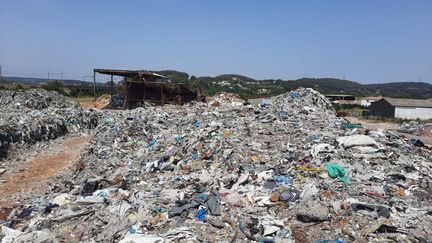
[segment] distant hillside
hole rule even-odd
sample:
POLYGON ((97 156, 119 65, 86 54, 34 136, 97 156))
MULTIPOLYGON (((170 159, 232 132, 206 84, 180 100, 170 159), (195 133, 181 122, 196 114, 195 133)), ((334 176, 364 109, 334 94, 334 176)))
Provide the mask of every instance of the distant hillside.
POLYGON ((156 71, 156 72, 169 77, 172 81, 199 85, 203 90, 206 95, 212 95, 222 91, 236 93, 245 98, 256 96, 276 95, 300 87, 306 87, 313 88, 324 94, 349 94, 359 96, 375 96, 379 95, 392 97, 415 98, 432 98, 432 85, 427 83, 419 82, 403 82, 380 84, 361 84, 353 81, 330 78, 305 78, 294 80, 275 80, 271 79, 265 80, 256 80, 245 76, 233 74, 226 74, 213 77, 195 77, 183 72, 171 71, 156 71))
POLYGON ((363 85, 369 93, 380 94, 384 96, 388 96, 406 98, 432 98, 432 85, 427 83, 419 82, 400 82, 396 83, 376 84, 363 85))
POLYGON ((184 72, 181 72, 173 70, 164 70, 160 71, 151 71, 165 76, 169 78, 171 80, 178 82, 187 82, 189 79, 189 74, 184 72))
MULTIPOLYGON (((356 82, 345 80, 330 78, 303 78, 295 80, 284 80, 278 79, 256 80, 252 78, 235 74, 226 74, 213 77, 196 77, 185 72, 181 72, 173 70, 164 70, 160 71, 154 71, 167 77, 174 82, 183 83, 200 86, 203 91, 206 95, 213 95, 219 92, 230 92, 238 94, 243 98, 247 98, 257 96, 265 96, 276 95, 301 87, 306 87, 313 88, 324 94, 349 94, 359 96, 375 96, 379 95, 392 97, 411 98, 432 98, 432 85, 427 83, 419 82, 402 82, 379 84, 361 84, 356 82)), ((10 77, 2 77, 6 81, 32 83, 43 83, 47 81, 46 79, 34 78, 10 77)), ((65 83, 72 84, 84 83, 82 81, 76 80, 64 80, 65 83)))
MULTIPOLYGON (((38 84, 47 83, 48 79, 44 78, 39 78, 23 77, 9 76, 5 76, 7 77, 2 77, 2 80, 6 82, 15 82, 31 84, 38 84)), ((89 82, 85 82, 78 80, 74 80, 66 79, 68 80, 63 80, 64 83, 71 84, 90 84, 89 82)), ((49 81, 53 81, 56 79, 51 79, 49 81)))

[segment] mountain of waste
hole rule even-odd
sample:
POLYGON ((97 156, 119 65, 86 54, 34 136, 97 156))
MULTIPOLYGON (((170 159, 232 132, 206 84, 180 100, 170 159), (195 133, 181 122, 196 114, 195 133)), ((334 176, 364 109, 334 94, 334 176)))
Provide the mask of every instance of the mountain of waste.
POLYGON ((39 89, 33 89, 26 91, 22 91, 0 90, 0 159, 6 157, 8 152, 14 144, 33 144, 38 141, 52 139, 65 135, 67 133, 76 132, 93 128, 97 125, 97 112, 94 110, 88 110, 80 108, 78 103, 56 92, 39 89))
POLYGON ((56 177, 50 193, 11 213, 7 221, 2 222, 2 242, 152 242, 419 242, 428 242, 432 237, 431 177, 432 159, 430 148, 414 146, 401 137, 387 131, 373 131, 347 126, 345 120, 336 116, 330 102, 322 95, 311 89, 300 89, 278 96, 271 107, 258 107, 236 101, 214 100, 210 103, 197 103, 180 106, 147 107, 128 111, 105 111, 95 129, 95 137, 82 155, 73 175, 56 177))

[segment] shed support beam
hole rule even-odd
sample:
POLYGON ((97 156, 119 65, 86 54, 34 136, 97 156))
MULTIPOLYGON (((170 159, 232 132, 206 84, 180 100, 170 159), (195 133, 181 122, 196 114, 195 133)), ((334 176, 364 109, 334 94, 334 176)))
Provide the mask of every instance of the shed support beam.
POLYGON ((94 99, 94 108, 96 108, 96 72, 94 71, 93 79, 94 83, 93 87, 94 99))

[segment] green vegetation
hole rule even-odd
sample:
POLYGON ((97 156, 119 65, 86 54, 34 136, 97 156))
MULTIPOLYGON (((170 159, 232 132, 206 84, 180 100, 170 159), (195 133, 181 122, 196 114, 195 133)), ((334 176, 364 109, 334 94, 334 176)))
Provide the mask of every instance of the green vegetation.
POLYGON ((48 91, 56 91, 64 95, 68 96, 69 94, 66 92, 65 92, 63 84, 61 81, 56 81, 49 82, 41 87, 42 88, 48 91))
POLYGON ((388 83, 386 84, 369 84, 365 85, 351 81, 331 78, 305 78, 294 80, 283 80, 279 79, 257 80, 242 75, 230 74, 221 75, 214 77, 201 77, 189 76, 188 73, 169 70, 155 72, 166 76, 175 83, 184 83, 188 85, 195 85, 200 86, 205 95, 212 95, 223 91, 237 94, 241 97, 246 99, 251 97, 262 96, 271 96, 276 95, 301 87, 312 88, 324 94, 347 94, 354 95, 359 97, 364 96, 376 96, 380 95, 385 96, 403 98, 428 98, 432 97, 432 85, 427 83, 415 82, 388 83))
MULTIPOLYGON (((244 99, 261 96, 273 96, 301 87, 312 88, 324 94, 344 94, 353 95, 358 97, 367 96, 384 96, 400 98, 419 98, 423 99, 432 97, 432 85, 424 82, 408 82, 377 84, 361 84, 356 82, 345 80, 330 78, 305 78, 294 80, 268 79, 264 80, 257 80, 245 76, 234 74, 226 74, 213 77, 203 76, 205 77, 199 77, 183 72, 172 70, 164 70, 160 71, 153 71, 169 78, 174 83, 181 83, 190 86, 199 86, 205 95, 210 96, 220 92, 228 92, 237 94, 244 99)), ((67 95, 61 81, 54 81, 42 86, 46 90, 54 90, 67 95)), ((10 82, 36 82, 47 81, 42 79, 14 77, 4 77, 10 82)), ((116 93, 122 92, 122 85, 116 85, 116 93)), ((72 83, 83 83, 82 81, 72 80, 63 81, 63 82, 72 83)), ((69 94, 73 96, 81 94, 69 94)), ((22 85, 26 88, 28 86, 22 85)))
POLYGON ((153 71, 155 72, 162 75, 166 76, 169 79, 173 81, 181 83, 184 83, 188 82, 189 78, 189 74, 188 73, 171 70, 165 70, 161 71, 153 71))
POLYGON ((25 89, 22 84, 18 84, 15 86, 15 90, 24 90, 25 89))

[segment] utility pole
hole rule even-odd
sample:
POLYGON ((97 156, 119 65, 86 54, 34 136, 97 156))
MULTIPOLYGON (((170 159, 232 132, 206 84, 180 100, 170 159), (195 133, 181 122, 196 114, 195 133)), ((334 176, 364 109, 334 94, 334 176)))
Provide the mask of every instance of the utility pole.
POLYGON ((48 82, 50 79, 50 72, 48 70, 48 82))
POLYGON ((92 78, 92 80, 94 76, 90 76, 84 75, 83 78, 84 83, 86 79, 87 78, 92 78))
POLYGON ((63 82, 63 72, 61 72, 61 79, 63 82))
POLYGON ((2 66, 0 64, 0 83, 2 80, 2 66))

